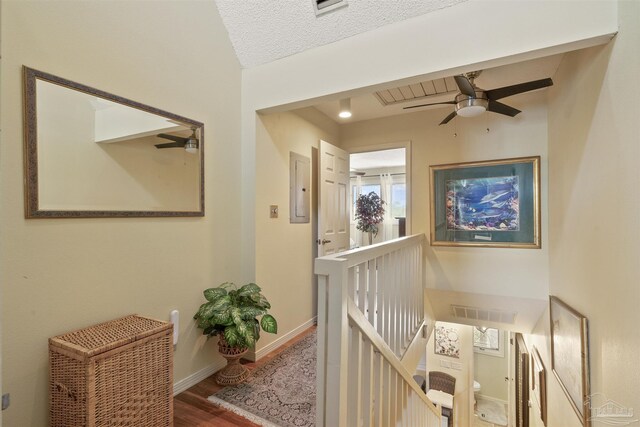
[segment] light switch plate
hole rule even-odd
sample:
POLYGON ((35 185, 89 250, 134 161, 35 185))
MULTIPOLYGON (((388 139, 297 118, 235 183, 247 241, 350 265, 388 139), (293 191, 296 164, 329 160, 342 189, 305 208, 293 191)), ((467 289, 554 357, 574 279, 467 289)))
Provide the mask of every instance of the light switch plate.
POLYGON ((270 205, 270 218, 278 218, 278 205, 270 205))

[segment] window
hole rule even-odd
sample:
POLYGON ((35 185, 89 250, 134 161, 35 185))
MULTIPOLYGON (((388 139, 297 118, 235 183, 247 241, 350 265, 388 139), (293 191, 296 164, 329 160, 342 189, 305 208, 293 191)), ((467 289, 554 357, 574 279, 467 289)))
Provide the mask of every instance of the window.
POLYGON ((495 328, 475 327, 473 332, 474 332, 473 342, 474 352, 500 357, 504 357, 504 332, 495 328))
MULTIPOLYGON (((390 209, 391 215, 393 218, 406 217, 406 185, 404 181, 404 175, 398 177, 397 175, 394 179, 402 182, 394 182, 391 186, 391 193, 389 201, 385 200, 385 209, 390 209)), ((361 189, 360 194, 368 194, 372 191, 379 196, 381 196, 381 185, 372 183, 370 181, 379 182, 379 177, 368 178, 369 183, 363 183, 360 188, 361 189)), ((354 180, 352 180, 352 186, 351 190, 352 198, 352 221, 355 214, 355 206, 357 198, 360 195, 356 193, 357 187, 353 184, 354 180)))
POLYGON ((406 183, 394 183, 391 187, 391 214, 393 218, 400 217, 406 217, 406 183))
MULTIPOLYGON (((368 193, 373 192, 376 193, 379 197, 381 194, 381 188, 379 184, 363 184, 362 186, 361 184, 361 189, 360 194, 370 194, 368 193)), ((354 184, 352 187, 353 200, 354 206, 358 196, 356 193, 356 187, 354 184)))

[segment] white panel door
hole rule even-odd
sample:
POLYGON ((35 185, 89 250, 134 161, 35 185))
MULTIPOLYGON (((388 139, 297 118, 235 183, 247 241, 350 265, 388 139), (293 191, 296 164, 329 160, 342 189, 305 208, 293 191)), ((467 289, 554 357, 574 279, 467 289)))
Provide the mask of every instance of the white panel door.
POLYGON ((349 154, 345 151, 326 142, 321 140, 320 144, 319 167, 319 177, 320 183, 319 187, 318 208, 319 212, 318 221, 318 257, 347 250, 349 249, 349 188, 349 154))

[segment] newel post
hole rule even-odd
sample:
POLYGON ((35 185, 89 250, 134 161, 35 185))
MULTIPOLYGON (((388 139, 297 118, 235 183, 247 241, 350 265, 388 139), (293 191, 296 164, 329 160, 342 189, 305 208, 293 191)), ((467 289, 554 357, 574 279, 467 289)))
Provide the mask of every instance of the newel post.
POLYGON ((318 276, 318 325, 317 334, 318 344, 317 375, 317 404, 316 425, 324 427, 341 427, 347 425, 347 384, 348 344, 347 291, 348 285, 347 260, 339 258, 318 258, 315 262, 315 272, 318 276))

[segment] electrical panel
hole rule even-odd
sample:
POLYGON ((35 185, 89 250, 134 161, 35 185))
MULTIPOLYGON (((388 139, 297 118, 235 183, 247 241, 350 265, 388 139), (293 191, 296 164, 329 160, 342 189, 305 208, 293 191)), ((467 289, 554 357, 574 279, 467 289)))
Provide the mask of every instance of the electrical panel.
POLYGON ((290 223, 308 223, 310 220, 310 158, 291 152, 290 155, 290 223))

